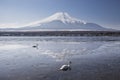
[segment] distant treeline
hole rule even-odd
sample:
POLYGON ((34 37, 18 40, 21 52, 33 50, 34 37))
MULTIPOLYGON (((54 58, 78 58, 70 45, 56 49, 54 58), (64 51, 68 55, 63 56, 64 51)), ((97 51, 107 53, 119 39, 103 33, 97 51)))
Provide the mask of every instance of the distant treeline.
POLYGON ((0 36, 120 36, 120 31, 0 31, 0 36))

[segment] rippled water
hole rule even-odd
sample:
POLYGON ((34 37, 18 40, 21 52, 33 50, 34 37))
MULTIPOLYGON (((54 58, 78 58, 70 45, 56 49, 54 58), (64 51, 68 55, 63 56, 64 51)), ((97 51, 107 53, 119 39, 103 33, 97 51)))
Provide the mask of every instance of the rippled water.
MULTIPOLYGON (((90 79, 88 78, 89 72, 91 76, 96 74, 103 75, 105 73, 101 74, 99 72, 99 67, 97 66, 101 66, 101 70, 107 70, 102 67, 106 64, 113 68, 110 69, 120 69, 115 66, 119 66, 120 50, 120 37, 113 37, 103 36, 101 37, 0 37, 0 80, 38 80, 42 79, 45 80, 57 80, 55 79, 62 80, 74 80, 73 76, 74 77, 77 77, 76 80, 82 79, 87 80, 97 79, 99 80, 103 80, 99 78, 102 77, 97 75, 95 76, 90 79), (76 70, 72 69, 70 74, 60 72, 58 71, 59 67, 63 64, 67 64, 69 62, 67 61, 72 61, 73 66, 76 70), (37 44, 40 45, 36 48, 32 47, 32 46, 37 44), (88 71, 93 70, 92 73, 88 71), (86 74, 88 77, 85 78, 86 74), (113 67, 113 63, 114 61, 114 65, 113 67), (57 74, 54 73, 58 72, 57 73, 57 74)), ((119 74, 117 71, 115 76, 119 74)), ((109 70, 106 71, 109 73, 109 70)), ((110 79, 108 80, 113 80, 111 79, 110 79)))

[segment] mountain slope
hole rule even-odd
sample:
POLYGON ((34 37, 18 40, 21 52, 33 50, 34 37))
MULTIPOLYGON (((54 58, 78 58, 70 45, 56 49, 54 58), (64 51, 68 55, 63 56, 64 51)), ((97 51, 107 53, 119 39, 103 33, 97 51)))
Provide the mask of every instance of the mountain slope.
POLYGON ((35 29, 45 29, 60 30, 69 30, 73 29, 78 30, 110 30, 108 29, 107 29, 97 24, 93 23, 88 23, 78 19, 72 17, 67 13, 61 12, 57 12, 59 13, 56 13, 49 17, 42 20, 31 23, 27 25, 26 26, 26 27, 20 29, 32 29, 30 30, 35 29))
POLYGON ((24 26, 25 27, 13 29, 16 30, 83 30, 88 31, 86 30, 93 31, 97 31, 95 30, 102 31, 111 30, 113 29, 108 29, 101 26, 97 24, 93 23, 88 23, 84 21, 78 19, 70 16, 68 13, 64 12, 60 12, 56 13, 49 17, 39 21, 33 22, 29 24, 24 26))

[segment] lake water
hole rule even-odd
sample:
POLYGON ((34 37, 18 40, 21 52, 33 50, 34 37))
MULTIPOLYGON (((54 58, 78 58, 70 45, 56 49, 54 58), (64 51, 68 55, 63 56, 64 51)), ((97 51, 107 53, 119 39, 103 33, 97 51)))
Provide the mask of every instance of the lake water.
POLYGON ((119 80, 120 78, 120 37, 110 37, 106 36, 96 37, 62 37, 58 36, 60 37, 0 37, 0 80, 119 80), (59 70, 59 69, 63 64, 67 64, 70 60, 72 62, 71 66, 72 70, 64 72, 59 70), (36 48, 32 47, 32 46, 36 45, 36 44, 40 45, 36 48))

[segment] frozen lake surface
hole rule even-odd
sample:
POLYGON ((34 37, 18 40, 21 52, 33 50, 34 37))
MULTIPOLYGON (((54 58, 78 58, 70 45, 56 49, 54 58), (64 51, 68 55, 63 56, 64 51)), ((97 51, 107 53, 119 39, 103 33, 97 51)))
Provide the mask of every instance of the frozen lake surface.
POLYGON ((80 37, 0 37, 0 80, 119 80, 120 78, 120 37, 109 37, 105 36, 99 37, 82 37, 78 36, 80 37), (59 71, 59 69, 63 64, 67 64, 70 60, 72 62, 71 66, 72 70, 67 72, 59 71), (40 45, 36 48, 33 48, 32 46, 37 44, 40 45))

